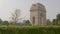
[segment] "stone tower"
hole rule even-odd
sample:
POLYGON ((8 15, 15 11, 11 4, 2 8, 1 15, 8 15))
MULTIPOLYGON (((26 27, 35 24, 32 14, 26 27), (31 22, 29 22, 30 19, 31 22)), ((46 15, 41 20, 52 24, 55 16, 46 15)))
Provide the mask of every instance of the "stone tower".
POLYGON ((46 10, 44 6, 45 5, 43 5, 40 3, 35 3, 37 4, 32 4, 31 8, 30 9, 30 20, 33 25, 39 25, 43 26, 46 25, 46 10))

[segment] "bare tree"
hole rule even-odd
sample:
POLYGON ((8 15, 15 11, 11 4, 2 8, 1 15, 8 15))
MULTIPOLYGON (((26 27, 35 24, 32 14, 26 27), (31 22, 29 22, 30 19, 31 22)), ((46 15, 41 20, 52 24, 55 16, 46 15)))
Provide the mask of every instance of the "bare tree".
POLYGON ((12 17, 11 15, 12 20, 14 23, 14 24, 18 23, 18 22, 21 18, 20 17, 21 13, 19 12, 22 12, 18 9, 17 8, 13 14, 12 12, 12 17))

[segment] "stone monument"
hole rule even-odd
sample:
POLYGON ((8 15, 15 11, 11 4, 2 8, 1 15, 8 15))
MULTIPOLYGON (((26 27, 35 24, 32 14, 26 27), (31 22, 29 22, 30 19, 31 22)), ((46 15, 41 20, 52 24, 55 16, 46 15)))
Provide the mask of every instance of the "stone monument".
POLYGON ((30 20, 33 25, 37 25, 38 27, 38 25, 45 26, 47 24, 46 21, 46 11, 45 6, 40 3, 35 3, 37 4, 32 4, 32 5, 30 9, 30 20))

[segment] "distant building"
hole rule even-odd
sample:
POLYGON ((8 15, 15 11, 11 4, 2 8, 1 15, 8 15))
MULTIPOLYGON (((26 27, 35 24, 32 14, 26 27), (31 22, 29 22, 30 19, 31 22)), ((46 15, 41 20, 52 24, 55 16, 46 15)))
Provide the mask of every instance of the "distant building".
POLYGON ((46 10, 44 6, 45 5, 43 5, 40 3, 35 3, 37 4, 32 4, 31 8, 30 9, 30 20, 33 25, 39 25, 43 26, 47 24, 46 21, 46 10))

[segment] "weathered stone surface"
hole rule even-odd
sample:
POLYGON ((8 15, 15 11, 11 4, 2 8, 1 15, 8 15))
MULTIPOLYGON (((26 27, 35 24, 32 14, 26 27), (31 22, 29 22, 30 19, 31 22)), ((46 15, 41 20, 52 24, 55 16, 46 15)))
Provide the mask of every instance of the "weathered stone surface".
POLYGON ((33 25, 39 25, 43 26, 46 25, 46 10, 44 6, 45 5, 43 5, 40 3, 35 3, 37 4, 32 4, 31 8, 30 9, 30 20, 33 25))

